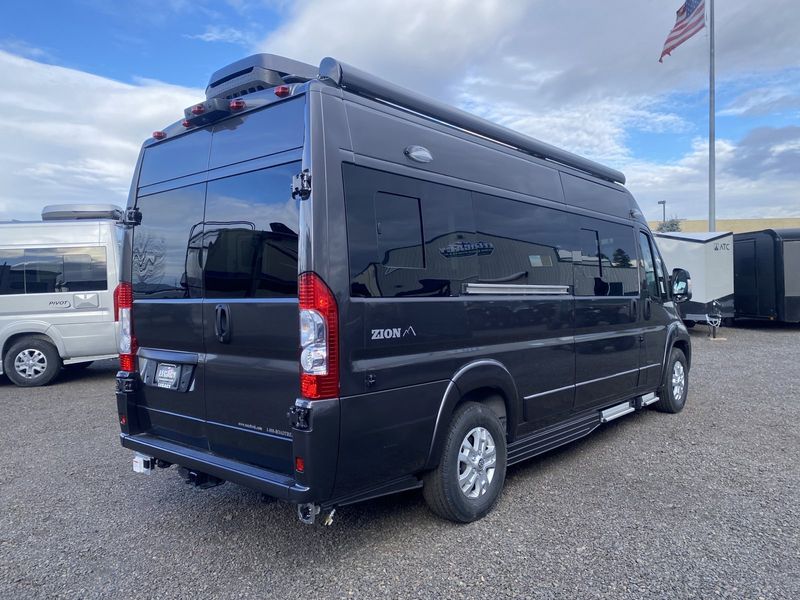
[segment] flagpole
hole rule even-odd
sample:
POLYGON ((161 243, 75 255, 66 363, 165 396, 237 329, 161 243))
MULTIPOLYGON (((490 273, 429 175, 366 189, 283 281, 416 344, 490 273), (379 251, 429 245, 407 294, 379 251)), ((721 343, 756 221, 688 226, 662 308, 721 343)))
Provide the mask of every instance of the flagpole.
POLYGON ((709 64, 710 68, 709 72, 710 76, 709 85, 709 208, 708 226, 710 232, 716 231, 715 188, 715 42, 714 19, 714 0, 708 0, 709 4, 709 64))

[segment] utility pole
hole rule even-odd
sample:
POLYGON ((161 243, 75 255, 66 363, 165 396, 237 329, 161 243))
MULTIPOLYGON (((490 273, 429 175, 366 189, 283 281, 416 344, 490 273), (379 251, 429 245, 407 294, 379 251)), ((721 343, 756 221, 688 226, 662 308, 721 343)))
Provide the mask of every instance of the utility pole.
POLYGON ((714 18, 714 0, 708 0, 709 13, 708 11, 709 22, 709 56, 710 60, 709 101, 709 206, 708 227, 710 232, 714 232, 716 228, 715 193, 715 41, 714 18))

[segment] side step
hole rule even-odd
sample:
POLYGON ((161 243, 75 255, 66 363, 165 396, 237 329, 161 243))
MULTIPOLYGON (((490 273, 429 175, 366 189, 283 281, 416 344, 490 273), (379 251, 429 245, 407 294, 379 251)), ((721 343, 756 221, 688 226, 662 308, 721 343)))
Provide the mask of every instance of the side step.
POLYGON ((511 443, 508 447, 508 464, 512 465, 586 436, 602 424, 606 423, 657 402, 660 398, 654 393, 648 393, 600 411, 593 410, 563 422, 548 427, 511 443))
POLYGON ((635 411, 643 408, 660 400, 661 399, 653 392, 637 397, 606 409, 600 412, 600 417, 601 423, 606 423, 635 411))

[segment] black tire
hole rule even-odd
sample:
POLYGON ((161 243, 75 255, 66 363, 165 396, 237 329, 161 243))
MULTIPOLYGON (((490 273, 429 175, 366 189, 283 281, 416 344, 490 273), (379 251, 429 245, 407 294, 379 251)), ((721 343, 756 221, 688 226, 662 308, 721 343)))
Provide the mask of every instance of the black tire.
POLYGON ((692 320, 684 320, 684 325, 689 329, 690 329, 696 326, 696 321, 692 320))
POLYGON ((84 362, 74 363, 64 365, 63 369, 70 371, 78 371, 83 370, 87 368, 92 365, 94 361, 88 361, 84 362))
POLYGON ((661 387, 658 392, 660 400, 652 405, 657 411, 668 413, 678 413, 684 408, 689 388, 689 370, 684 353, 679 348, 672 348, 667 362, 661 387), (676 386, 673 385, 673 376, 677 372, 683 374, 683 382, 679 397, 676 397, 676 386), (680 365, 680 368, 676 368, 676 363, 680 365))
POLYGON ((500 496, 505 479, 507 458, 506 433, 495 413, 489 407, 473 402, 468 402, 458 407, 454 415, 444 445, 440 462, 437 468, 425 475, 424 480, 423 495, 430 509, 440 517, 456 522, 465 523, 472 522, 482 518, 495 506, 500 496), (495 459, 494 470, 485 490, 471 489, 477 496, 472 498, 462 491, 458 481, 459 475, 462 470, 466 473, 468 468, 479 477, 489 478, 489 469, 484 470, 485 463, 479 458, 474 465, 470 466, 458 459, 462 445, 476 428, 482 428, 489 433, 494 443, 495 459))
MULTIPOLYGON (((15 384, 22 387, 31 387, 47 385, 57 376, 62 366, 62 361, 55 346, 44 338, 31 336, 19 339, 9 348, 4 358, 4 370, 9 379, 15 384), (17 371, 17 358, 24 354, 32 360, 31 368, 26 370, 29 375, 17 371)), ((25 361, 25 355, 19 359, 25 361)))

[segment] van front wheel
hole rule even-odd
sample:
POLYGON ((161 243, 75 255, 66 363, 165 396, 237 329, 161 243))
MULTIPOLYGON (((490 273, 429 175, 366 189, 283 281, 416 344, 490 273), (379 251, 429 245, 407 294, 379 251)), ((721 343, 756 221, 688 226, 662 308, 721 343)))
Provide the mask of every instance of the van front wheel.
POLYGON ((653 405, 657 411, 669 413, 679 413, 684 407, 688 391, 688 367, 684 353, 679 348, 672 348, 665 370, 662 385, 658 393, 660 400, 653 405))
POLYGON ((11 381, 18 386, 27 387, 43 386, 51 382, 60 371, 62 362, 57 349, 50 343, 41 338, 31 337, 26 337, 14 343, 9 349, 4 359, 4 371, 11 381))
POLYGON ((466 523, 481 519, 495 506, 502 490, 506 472, 507 449, 505 432, 498 418, 490 408, 474 402, 469 402, 460 406, 455 412, 438 467, 424 477, 423 495, 430 509, 439 516, 452 521, 466 523))

